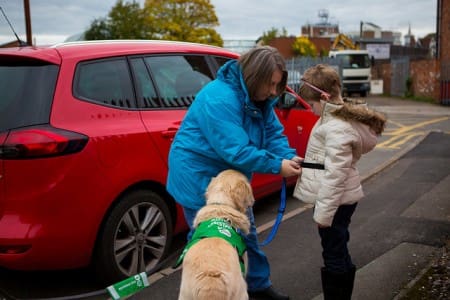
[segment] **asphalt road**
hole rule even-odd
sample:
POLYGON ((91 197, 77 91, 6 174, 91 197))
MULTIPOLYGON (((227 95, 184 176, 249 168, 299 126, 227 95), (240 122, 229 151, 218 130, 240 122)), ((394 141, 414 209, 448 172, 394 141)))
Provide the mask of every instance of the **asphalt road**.
MULTIPOLYGON (((433 216, 426 215, 436 210, 435 206, 428 208, 424 199, 431 192, 436 202, 448 200, 450 160, 450 108, 381 97, 368 97, 369 104, 388 115, 388 127, 376 150, 363 159, 360 166, 361 173, 365 180, 363 186, 367 196, 358 206, 351 227, 352 235, 350 243, 350 250, 358 269, 368 265, 382 255, 404 243, 411 243, 435 247, 441 245, 443 236, 450 233, 448 218, 445 222, 433 216), (429 134, 430 130, 442 132, 429 134), (374 173, 378 174, 370 177, 374 173)), ((274 285, 291 295, 292 299, 310 299, 320 294, 320 244, 317 231, 312 221, 312 210, 290 197, 287 207, 286 219, 281 225, 275 240, 265 248, 272 266, 272 278, 274 285)), ((101 288, 86 270, 58 272, 16 272, 0 269, 0 299, 57 297, 92 291, 101 288)), ((180 271, 174 271, 169 268, 151 277, 151 287, 135 295, 134 299, 176 299, 180 280, 180 271)), ((254 209, 257 223, 263 239, 271 225, 270 221, 275 217, 278 204, 278 194, 258 202, 254 209)), ((421 264, 415 265, 409 271, 411 276, 415 275, 421 264)), ((89 299, 107 299, 106 295, 89 299)))

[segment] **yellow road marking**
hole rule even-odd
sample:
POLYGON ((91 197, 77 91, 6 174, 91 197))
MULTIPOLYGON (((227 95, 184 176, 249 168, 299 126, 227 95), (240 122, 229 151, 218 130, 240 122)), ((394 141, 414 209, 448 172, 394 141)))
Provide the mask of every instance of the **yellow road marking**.
POLYGON ((390 121, 392 123, 400 127, 384 134, 386 136, 392 136, 392 137, 383 142, 378 144, 376 148, 398 149, 404 144, 413 138, 417 136, 424 135, 426 131, 422 131, 410 132, 413 130, 424 127, 428 125, 448 120, 450 117, 441 117, 439 118, 433 119, 425 121, 408 126, 404 126, 398 122, 390 121))
POLYGON ((396 122, 392 120, 387 119, 389 120, 387 121, 401 128, 402 127, 406 126, 398 122, 396 122))
POLYGON ((410 126, 405 126, 400 128, 396 131, 393 132, 393 134, 402 134, 402 133, 410 131, 417 128, 424 127, 424 126, 440 122, 448 120, 450 117, 440 117, 442 118, 433 119, 415 124, 410 126))
POLYGON ((410 140, 415 137, 424 135, 425 134, 424 130, 419 132, 406 134, 399 136, 395 136, 395 137, 377 145, 378 148, 395 149, 400 149, 402 145, 409 141, 410 140))

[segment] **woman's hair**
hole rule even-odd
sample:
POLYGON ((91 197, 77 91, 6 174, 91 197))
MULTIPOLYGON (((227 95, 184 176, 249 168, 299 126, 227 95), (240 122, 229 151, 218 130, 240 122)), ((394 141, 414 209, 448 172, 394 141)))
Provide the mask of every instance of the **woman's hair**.
MULTIPOLYGON (((303 75, 302 79, 307 82, 326 92, 330 94, 330 102, 339 98, 341 91, 341 84, 338 72, 334 68, 329 65, 323 64, 318 64, 318 65, 308 68, 303 75)), ((299 95, 306 100, 320 101, 321 97, 321 93, 313 89, 306 84, 302 84, 299 91, 299 95)))
POLYGON ((278 51, 277 49, 269 46, 260 46, 250 50, 239 58, 238 62, 241 67, 244 81, 245 81, 249 93, 250 99, 254 99, 257 92, 263 85, 271 83, 273 73, 277 70, 282 71, 282 79, 277 88, 278 95, 285 91, 287 80, 287 72, 284 59, 278 51))

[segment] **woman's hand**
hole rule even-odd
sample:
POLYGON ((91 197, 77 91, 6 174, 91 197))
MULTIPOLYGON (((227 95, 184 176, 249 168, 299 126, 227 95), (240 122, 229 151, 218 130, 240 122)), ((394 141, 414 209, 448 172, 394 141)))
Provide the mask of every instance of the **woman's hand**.
POLYGON ((283 177, 297 176, 301 174, 302 170, 302 168, 300 166, 301 159, 300 162, 298 162, 293 159, 297 157, 295 157, 291 160, 283 159, 280 172, 280 175, 283 177))

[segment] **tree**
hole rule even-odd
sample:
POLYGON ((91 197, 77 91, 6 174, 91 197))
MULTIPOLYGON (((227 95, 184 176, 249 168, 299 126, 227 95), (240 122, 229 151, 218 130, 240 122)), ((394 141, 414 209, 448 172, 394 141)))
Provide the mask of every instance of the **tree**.
POLYGON ((87 40, 100 40, 113 39, 113 37, 110 31, 108 26, 108 22, 106 18, 99 18, 101 19, 96 19, 92 22, 90 27, 84 34, 84 38, 87 40))
POLYGON ((308 37, 304 36, 299 36, 294 42, 292 46, 292 48, 293 52, 297 55, 304 56, 317 56, 317 50, 314 44, 310 41, 308 37))
POLYGON ((220 24, 214 10, 214 6, 208 0, 146 0, 144 6, 146 24, 156 36, 157 38, 167 40, 174 40, 203 43, 220 46, 223 46, 223 40, 214 28, 220 24))
POLYGON ((283 27, 281 31, 281 33, 278 28, 273 27, 269 30, 264 32, 260 39, 264 45, 268 45, 270 41, 276 38, 281 37, 287 37, 287 30, 283 27))
POLYGON ((130 3, 122 0, 118 0, 115 6, 111 10, 106 18, 95 19, 91 24, 90 28, 85 33, 85 38, 88 40, 111 39, 148 39, 153 37, 145 31, 144 18, 144 14, 138 3, 134 0, 130 3))
POLYGON ((223 46, 223 41, 219 34, 215 31, 214 27, 219 25, 218 19, 210 0, 146 0, 143 8, 141 10, 138 3, 134 0, 130 3, 123 0, 118 0, 116 4, 111 10, 106 18, 100 18, 93 21, 90 28, 86 31, 85 36, 87 40, 110 39, 150 39, 173 40, 202 43, 212 45, 223 46))

